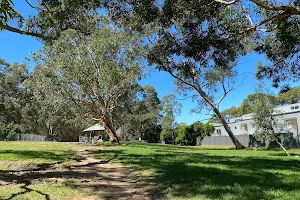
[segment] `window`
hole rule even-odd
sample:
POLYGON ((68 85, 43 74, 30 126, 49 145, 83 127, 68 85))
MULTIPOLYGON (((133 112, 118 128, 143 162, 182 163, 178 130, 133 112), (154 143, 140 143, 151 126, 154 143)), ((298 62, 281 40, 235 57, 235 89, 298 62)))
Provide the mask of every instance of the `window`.
POLYGON ((237 129, 237 127, 234 128, 237 129))
POLYGON ((219 135, 220 137, 221 133, 221 129, 217 129, 217 135, 219 135))
POLYGON ((297 118, 294 118, 290 119, 286 119, 285 122, 285 128, 298 130, 297 118))
POLYGON ((291 110, 299 109, 299 108, 298 104, 297 106, 291 106, 291 110))
POLYGON ((241 130, 241 134, 248 134, 248 127, 246 123, 240 125, 241 130))
POLYGON ((285 120, 285 128, 292 128, 293 122, 291 119, 287 119, 289 120, 285 120))

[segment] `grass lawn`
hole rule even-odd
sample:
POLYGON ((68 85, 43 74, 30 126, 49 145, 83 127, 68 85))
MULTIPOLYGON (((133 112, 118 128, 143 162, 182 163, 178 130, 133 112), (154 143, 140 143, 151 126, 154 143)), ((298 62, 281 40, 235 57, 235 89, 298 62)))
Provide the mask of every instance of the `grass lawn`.
POLYGON ((141 174, 149 176, 145 180, 145 182, 152 185, 152 190, 162 192, 163 198, 170 199, 224 199, 236 200, 247 199, 251 200, 266 199, 281 199, 285 200, 292 199, 296 200, 300 199, 300 158, 295 157, 295 155, 300 155, 300 150, 295 149, 291 151, 293 156, 289 158, 279 149, 254 151, 250 150, 237 150, 226 148, 194 147, 186 147, 167 145, 157 145, 134 143, 125 143, 120 146, 109 146, 93 153, 96 157, 101 158, 105 157, 112 160, 112 162, 121 162, 136 168, 141 174))
MULTIPOLYGON (((22 174, 16 174, 16 172, 21 172, 31 168, 45 166, 55 163, 60 163, 69 164, 75 162, 74 159, 77 159, 75 151, 79 147, 70 143, 40 142, 0 142, 0 181, 7 179, 11 179, 11 184, 0 185, 0 199, 18 199, 22 200, 27 199, 33 200, 74 199, 82 197, 86 197, 91 194, 86 191, 80 190, 80 191, 61 183, 42 183, 38 182, 37 184, 27 185, 22 183, 18 183, 18 181, 22 182, 23 176, 22 174)), ((40 177, 42 177, 44 172, 42 170, 40 177)), ((36 173, 40 173, 37 170, 36 173)))
MULTIPOLYGON (((96 186, 102 183, 105 178, 104 168, 99 169, 99 174, 89 171, 91 169, 98 170, 86 165, 88 171, 76 171, 77 175, 71 170, 59 172, 59 168, 56 175, 44 169, 33 171, 41 166, 51 166, 55 163, 62 163, 54 166, 73 165, 78 157, 77 149, 88 149, 97 158, 101 160, 105 158, 111 159, 110 163, 117 162, 133 167, 141 176, 141 184, 151 192, 165 199, 221 199, 239 200, 248 199, 252 200, 263 199, 269 200, 273 199, 296 200, 300 199, 300 158, 294 155, 300 155, 300 149, 290 150, 293 156, 289 158, 279 149, 267 150, 237 150, 219 147, 188 147, 168 145, 157 145, 138 143, 124 143, 119 146, 113 146, 85 147, 70 143, 40 142, 0 142, 0 199, 76 199, 97 199, 103 196, 93 193, 108 188, 115 194, 120 192, 107 185, 96 186), (35 180, 26 185, 27 179, 35 180)), ((106 168, 108 173, 114 168, 106 168)))
POLYGON ((63 162, 72 161, 73 158, 74 160, 76 147, 71 143, 44 142, 8 142, 0 141, 0 161, 13 162, 18 162, 34 164, 45 164, 59 162, 63 162))

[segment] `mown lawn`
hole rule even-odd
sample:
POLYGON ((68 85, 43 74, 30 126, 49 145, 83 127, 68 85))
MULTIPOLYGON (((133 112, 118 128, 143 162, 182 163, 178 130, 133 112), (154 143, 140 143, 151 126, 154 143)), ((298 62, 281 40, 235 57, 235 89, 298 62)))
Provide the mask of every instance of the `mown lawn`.
MULTIPOLYGON (((74 159, 77 159, 75 150, 79 148, 78 146, 70 143, 42 142, 0 142, 0 195, 0 199, 18 199, 22 200, 26 199, 35 200, 72 199, 88 197, 90 193, 81 190, 79 191, 62 183, 56 183, 40 182, 28 185, 23 177, 22 173, 26 173, 29 169, 42 167, 43 168, 55 163, 69 164, 75 162, 74 159), (4 180, 11 180, 9 184, 1 182, 4 180)), ((42 178, 44 171, 39 172, 38 170, 34 173, 39 173, 42 178)))
POLYGON ((157 145, 134 143, 126 143, 119 146, 109 146, 97 151, 93 152, 96 157, 101 158, 105 157, 113 162, 121 162, 136 168, 143 175, 147 175, 145 182, 152 186, 152 192, 160 192, 163 198, 168 199, 224 199, 236 200, 247 199, 251 200, 266 199, 266 200, 281 199, 285 200, 292 199, 296 200, 300 199, 300 158, 295 156, 300 154, 300 150, 292 150, 292 157, 288 158, 280 149, 251 151, 253 150, 237 150, 226 148, 192 147, 186 147, 167 145, 157 145))
POLYGON ((18 162, 34 164, 41 164, 61 162, 65 162, 70 161, 75 158, 75 154, 76 146, 73 145, 75 144, 69 143, 45 142, 32 142, 26 141, 10 142, 0 141, 0 161, 13 162, 18 162))

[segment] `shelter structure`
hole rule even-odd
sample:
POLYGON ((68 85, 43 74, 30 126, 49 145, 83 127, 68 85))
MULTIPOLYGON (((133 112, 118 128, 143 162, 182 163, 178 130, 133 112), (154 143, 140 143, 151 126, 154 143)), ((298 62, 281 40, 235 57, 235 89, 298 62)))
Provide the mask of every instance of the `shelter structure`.
POLYGON ((83 136, 79 136, 79 142, 92 143, 94 143, 96 139, 95 138, 94 140, 95 136, 99 136, 98 140, 103 140, 105 128, 101 125, 98 123, 82 131, 86 134, 83 136))

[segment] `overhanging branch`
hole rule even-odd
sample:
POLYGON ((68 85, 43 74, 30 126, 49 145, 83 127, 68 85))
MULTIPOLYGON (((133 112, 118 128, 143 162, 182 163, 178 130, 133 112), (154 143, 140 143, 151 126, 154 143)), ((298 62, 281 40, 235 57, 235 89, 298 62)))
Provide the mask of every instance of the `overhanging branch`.
POLYGON ((276 11, 289 11, 298 12, 299 15, 300 13, 300 7, 286 6, 274 6, 266 4, 259 0, 249 0, 258 6, 267 10, 276 11))
MULTIPOLYGON (((258 6, 266 10, 273 11, 292 11, 297 13, 295 14, 300 14, 300 7, 296 6, 273 6, 265 3, 259 0, 249 0, 258 6)), ((215 1, 223 4, 230 5, 235 4, 241 0, 233 0, 229 1, 223 0, 213 0, 215 1)))
POLYGON ((3 29, 6 30, 16 33, 23 35, 26 35, 36 37, 42 39, 46 39, 50 37, 47 37, 41 34, 32 32, 26 31, 13 27, 10 26, 6 24, 6 25, 3 26, 3 29))

